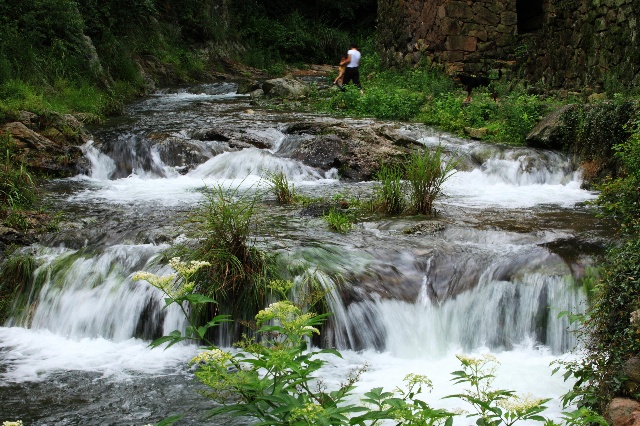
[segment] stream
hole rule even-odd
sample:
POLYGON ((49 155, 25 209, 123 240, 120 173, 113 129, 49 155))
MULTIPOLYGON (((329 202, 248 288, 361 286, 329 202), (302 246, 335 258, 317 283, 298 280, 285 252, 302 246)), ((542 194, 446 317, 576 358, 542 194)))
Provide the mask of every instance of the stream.
MULTIPOLYGON (((186 416, 176 424, 250 425, 247 419, 201 416, 214 405, 198 393, 201 388, 186 363, 198 352, 195 346, 177 345, 165 350, 147 347, 153 336, 186 327, 178 309, 163 309, 162 294, 145 283, 130 281, 137 270, 169 274, 170 268, 157 262, 164 250, 184 238, 180 225, 185 215, 203 200, 203 190, 219 185, 253 193, 265 188, 264 173, 283 171, 298 193, 312 197, 371 196, 374 183, 341 181, 338 170, 320 170, 286 157, 303 136, 285 134, 286 125, 301 120, 325 121, 331 117, 279 111, 250 105, 248 96, 237 95, 234 83, 216 83, 193 87, 166 89, 127 107, 126 114, 92 131, 96 140, 86 146, 87 172, 71 178, 51 181, 46 187, 48 203, 65 214, 60 231, 25 249, 39 260, 29 312, 18 312, 0 328, 0 421, 21 420, 27 425, 146 425, 178 413, 186 416), (193 131, 212 126, 233 128, 263 143, 264 147, 233 148, 226 138, 194 140, 193 131), (198 166, 185 169, 166 160, 176 155, 188 155, 198 166), (177 145, 190 147, 176 154, 171 151, 177 145), (164 143, 154 143, 161 134, 164 143)), ((506 147, 457 138, 418 124, 392 123, 403 134, 431 148, 440 145, 471 160, 444 184, 446 196, 436 202, 436 229, 405 233, 426 219, 406 216, 361 222, 347 234, 331 232, 321 217, 306 214, 301 206, 281 207, 267 197, 263 214, 276 226, 257 239, 262 247, 280 252, 289 262, 304 262, 329 277, 341 276, 344 282, 329 300, 332 316, 327 343, 342 351, 344 359, 330 358, 321 375, 329 386, 339 384, 355 366, 370 365, 358 384, 358 393, 380 386, 392 391, 409 372, 429 376, 435 388, 423 398, 436 408, 464 408, 459 400, 441 398, 463 390, 451 382, 451 373, 461 367, 455 354, 494 355, 500 362, 494 386, 541 398, 553 398, 544 416, 558 419, 562 408, 557 398, 572 387, 560 374, 552 375, 553 361, 571 359, 577 341, 561 311, 584 312, 587 305, 586 291, 576 283, 594 262, 610 232, 587 203, 598 195, 581 188, 581 174, 563 154, 518 147, 506 147)), ((371 119, 340 119, 349 125, 368 126, 371 119)), ((472 424, 476 419, 459 416, 455 424, 472 424)))

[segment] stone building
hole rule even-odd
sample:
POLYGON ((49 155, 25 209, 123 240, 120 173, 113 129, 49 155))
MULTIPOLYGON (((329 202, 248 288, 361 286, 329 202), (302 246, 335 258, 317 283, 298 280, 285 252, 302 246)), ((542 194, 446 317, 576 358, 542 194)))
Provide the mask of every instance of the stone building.
POLYGON ((512 78, 519 78, 548 89, 565 89, 572 90, 586 88, 593 91, 614 91, 628 86, 640 87, 640 39, 637 34, 640 23, 640 0, 378 0, 378 48, 384 59, 391 64, 415 64, 427 58, 433 62, 444 64, 449 72, 463 72, 488 76, 502 68, 512 78))

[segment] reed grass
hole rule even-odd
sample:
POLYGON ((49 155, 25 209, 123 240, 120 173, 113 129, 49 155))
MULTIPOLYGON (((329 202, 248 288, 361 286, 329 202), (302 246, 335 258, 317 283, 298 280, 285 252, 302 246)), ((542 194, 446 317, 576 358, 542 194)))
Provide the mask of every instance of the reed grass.
POLYGON ((296 197, 295 194, 295 190, 293 184, 290 184, 286 175, 282 170, 275 172, 266 172, 265 178, 269 186, 269 190, 276 198, 280 204, 290 204, 294 203, 296 197))
POLYGON ((454 156, 448 159, 444 159, 442 146, 438 146, 435 150, 432 151, 426 148, 421 151, 410 155, 409 160, 406 166, 406 175, 409 185, 409 195, 411 207, 416 213, 428 215, 433 215, 434 211, 433 204, 437 197, 443 194, 442 186, 455 172, 457 161, 454 156))
POLYGON ((376 189, 380 202, 381 207, 385 213, 393 215, 402 213, 405 209, 406 203, 404 183, 402 179, 404 174, 401 168, 397 165, 383 164, 375 177, 380 184, 376 189))

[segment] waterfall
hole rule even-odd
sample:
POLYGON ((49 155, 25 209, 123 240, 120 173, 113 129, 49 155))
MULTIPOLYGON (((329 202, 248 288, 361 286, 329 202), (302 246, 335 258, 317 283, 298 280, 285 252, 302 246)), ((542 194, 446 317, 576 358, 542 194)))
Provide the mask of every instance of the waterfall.
POLYGON ((570 332, 567 318, 557 318, 562 310, 577 313, 584 311, 586 299, 582 291, 574 286, 568 277, 527 274, 516 282, 498 281, 482 283, 475 289, 438 304, 428 297, 426 279, 419 298, 414 303, 398 300, 383 299, 379 296, 345 306, 338 301, 330 307, 337 317, 336 347, 343 348, 380 349, 402 358, 439 358, 455 350, 469 352, 484 347, 493 351, 510 350, 529 341, 549 347, 554 353, 563 353, 573 348, 576 343, 575 336, 570 332))
MULTIPOLYGON (((427 146, 441 145, 462 158, 459 169, 443 186, 446 197, 436 202, 437 218, 404 217, 364 219, 347 235, 330 232, 321 218, 307 215, 301 205, 277 209, 267 200, 264 217, 280 215, 269 230, 257 237, 262 247, 279 253, 287 266, 303 266, 293 278, 300 297, 305 276, 315 274, 319 287, 328 293, 329 316, 325 344, 339 348, 345 357, 331 360, 322 373, 328 383, 341 381, 355 365, 371 364, 371 370, 362 377, 362 390, 382 386, 391 391, 407 372, 424 373, 439 383, 440 396, 451 394, 449 373, 458 368, 454 353, 493 353, 504 363, 509 375, 504 388, 529 391, 542 397, 557 397, 570 386, 557 377, 549 379, 549 362, 565 355, 577 343, 566 318, 557 318, 560 311, 585 312, 586 294, 576 283, 592 258, 578 244, 584 230, 596 229, 584 204, 596 195, 580 188, 582 175, 565 155, 531 149, 493 146, 443 135, 434 136, 432 131, 416 124, 405 131, 427 146), (405 234, 404 229, 431 220, 437 231, 405 234)), ((92 169, 87 174, 55 182, 62 189, 51 197, 72 218, 63 225, 67 236, 52 238, 50 246, 33 246, 37 263, 25 309, 16 306, 12 317, 0 330, 0 378, 16 386, 73 387, 69 383, 88 380, 96 396, 76 423, 90 422, 97 411, 117 411, 109 398, 100 406, 101 393, 114 389, 97 379, 146 384, 126 396, 127 402, 142 395, 148 379, 175 375, 178 388, 188 386, 186 363, 196 350, 194 345, 176 345, 165 351, 146 348, 152 339, 187 327, 177 306, 166 307, 161 292, 143 282, 131 282, 131 275, 142 269, 160 275, 173 272, 161 262, 164 249, 185 240, 176 226, 202 199, 205 188, 222 185, 249 191, 264 187, 266 174, 282 171, 308 199, 350 195, 364 199, 376 190, 370 182, 342 183, 336 170, 322 171, 286 157, 306 136, 285 136, 269 111, 245 125, 247 100, 235 94, 235 85, 225 83, 194 88, 166 90, 127 108, 130 117, 99 133, 83 149, 92 169), (243 123, 242 131, 263 142, 262 150, 244 143, 241 149, 226 137, 200 137, 215 115, 243 123)), ((50 411, 44 391, 31 419, 40 419, 38 411, 50 411)), ((160 420, 146 413, 130 421, 142 424, 160 420)), ((163 398, 157 412, 170 415, 163 398)), ((48 424, 64 421, 53 412, 48 424)), ((0 386, 0 397, 12 393, 0 386)))
POLYGON ((130 281, 132 274, 139 270, 150 270, 160 275, 170 273, 169 268, 154 266, 154 260, 162 247, 149 245, 139 246, 114 245, 97 254, 65 250, 50 250, 42 248, 37 260, 42 263, 34 272, 33 285, 41 290, 27 304, 28 309, 8 321, 8 326, 25 325, 34 330, 47 330, 53 333, 70 338, 104 338, 119 342, 135 337, 150 339, 158 338, 174 330, 184 330, 184 319, 180 310, 173 306, 164 309, 163 294, 146 283, 130 281))

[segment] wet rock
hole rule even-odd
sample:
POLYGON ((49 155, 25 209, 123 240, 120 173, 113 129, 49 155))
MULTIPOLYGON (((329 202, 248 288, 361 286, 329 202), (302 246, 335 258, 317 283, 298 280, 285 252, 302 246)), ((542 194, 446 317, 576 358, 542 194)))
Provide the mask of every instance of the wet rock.
POLYGON ((369 123, 362 125, 350 125, 337 121, 321 122, 307 121, 290 124, 284 133, 310 136, 291 151, 288 156, 309 165, 326 171, 332 168, 337 168, 342 179, 356 181, 371 180, 382 163, 392 163, 400 161, 407 153, 412 152, 410 147, 415 142, 394 130, 392 126, 369 123))
POLYGON ((433 235, 434 234, 445 229, 445 225, 439 222, 434 222, 430 221, 428 222, 421 222, 417 224, 407 228, 403 229, 403 234, 414 234, 418 235, 427 234, 433 235))
POLYGON ((567 125, 565 118, 569 112, 573 111, 578 106, 574 105, 565 105, 551 113, 540 121, 531 131, 527 136, 526 143, 529 147, 548 149, 562 149, 567 130, 567 125))
POLYGON ((158 152, 162 161, 168 165, 177 168, 181 173, 185 173, 201 164, 205 162, 214 155, 224 152, 221 148, 208 147, 202 144, 189 140, 172 137, 164 140, 161 143, 157 144, 158 152))
POLYGON ((32 130, 38 126, 39 122, 39 118, 37 114, 27 111, 20 111, 18 120, 22 123, 27 127, 32 130))
POLYGON ((218 141, 227 142, 230 147, 236 149, 241 149, 253 147, 261 149, 267 149, 271 147, 272 141, 264 137, 248 132, 244 129, 218 126, 194 131, 190 133, 190 137, 202 141, 218 141))
POLYGON ((238 83, 237 93, 240 94, 249 94, 257 90, 261 90, 261 85, 259 81, 255 80, 244 80, 238 83))
POLYGON ((471 138, 473 139, 480 140, 487 136, 488 132, 489 132, 487 127, 479 128, 474 128, 468 127, 464 129, 466 134, 471 138))
POLYGON ((610 425, 615 426, 640 426, 640 402, 627 398, 614 398, 609 404, 605 413, 605 418, 610 425))
POLYGON ((305 96, 309 92, 309 87, 301 81, 290 78, 278 78, 265 81, 262 86, 265 95, 272 97, 295 99, 305 96))
POLYGON ((262 89, 258 89, 253 91, 250 93, 250 97, 253 101, 254 100, 261 98, 265 95, 264 91, 262 89))
POLYGON ((299 214, 303 216, 317 217, 321 217, 326 215, 333 209, 342 209, 343 207, 342 203, 326 202, 315 202, 317 203, 312 203, 306 206, 300 210, 299 214))

